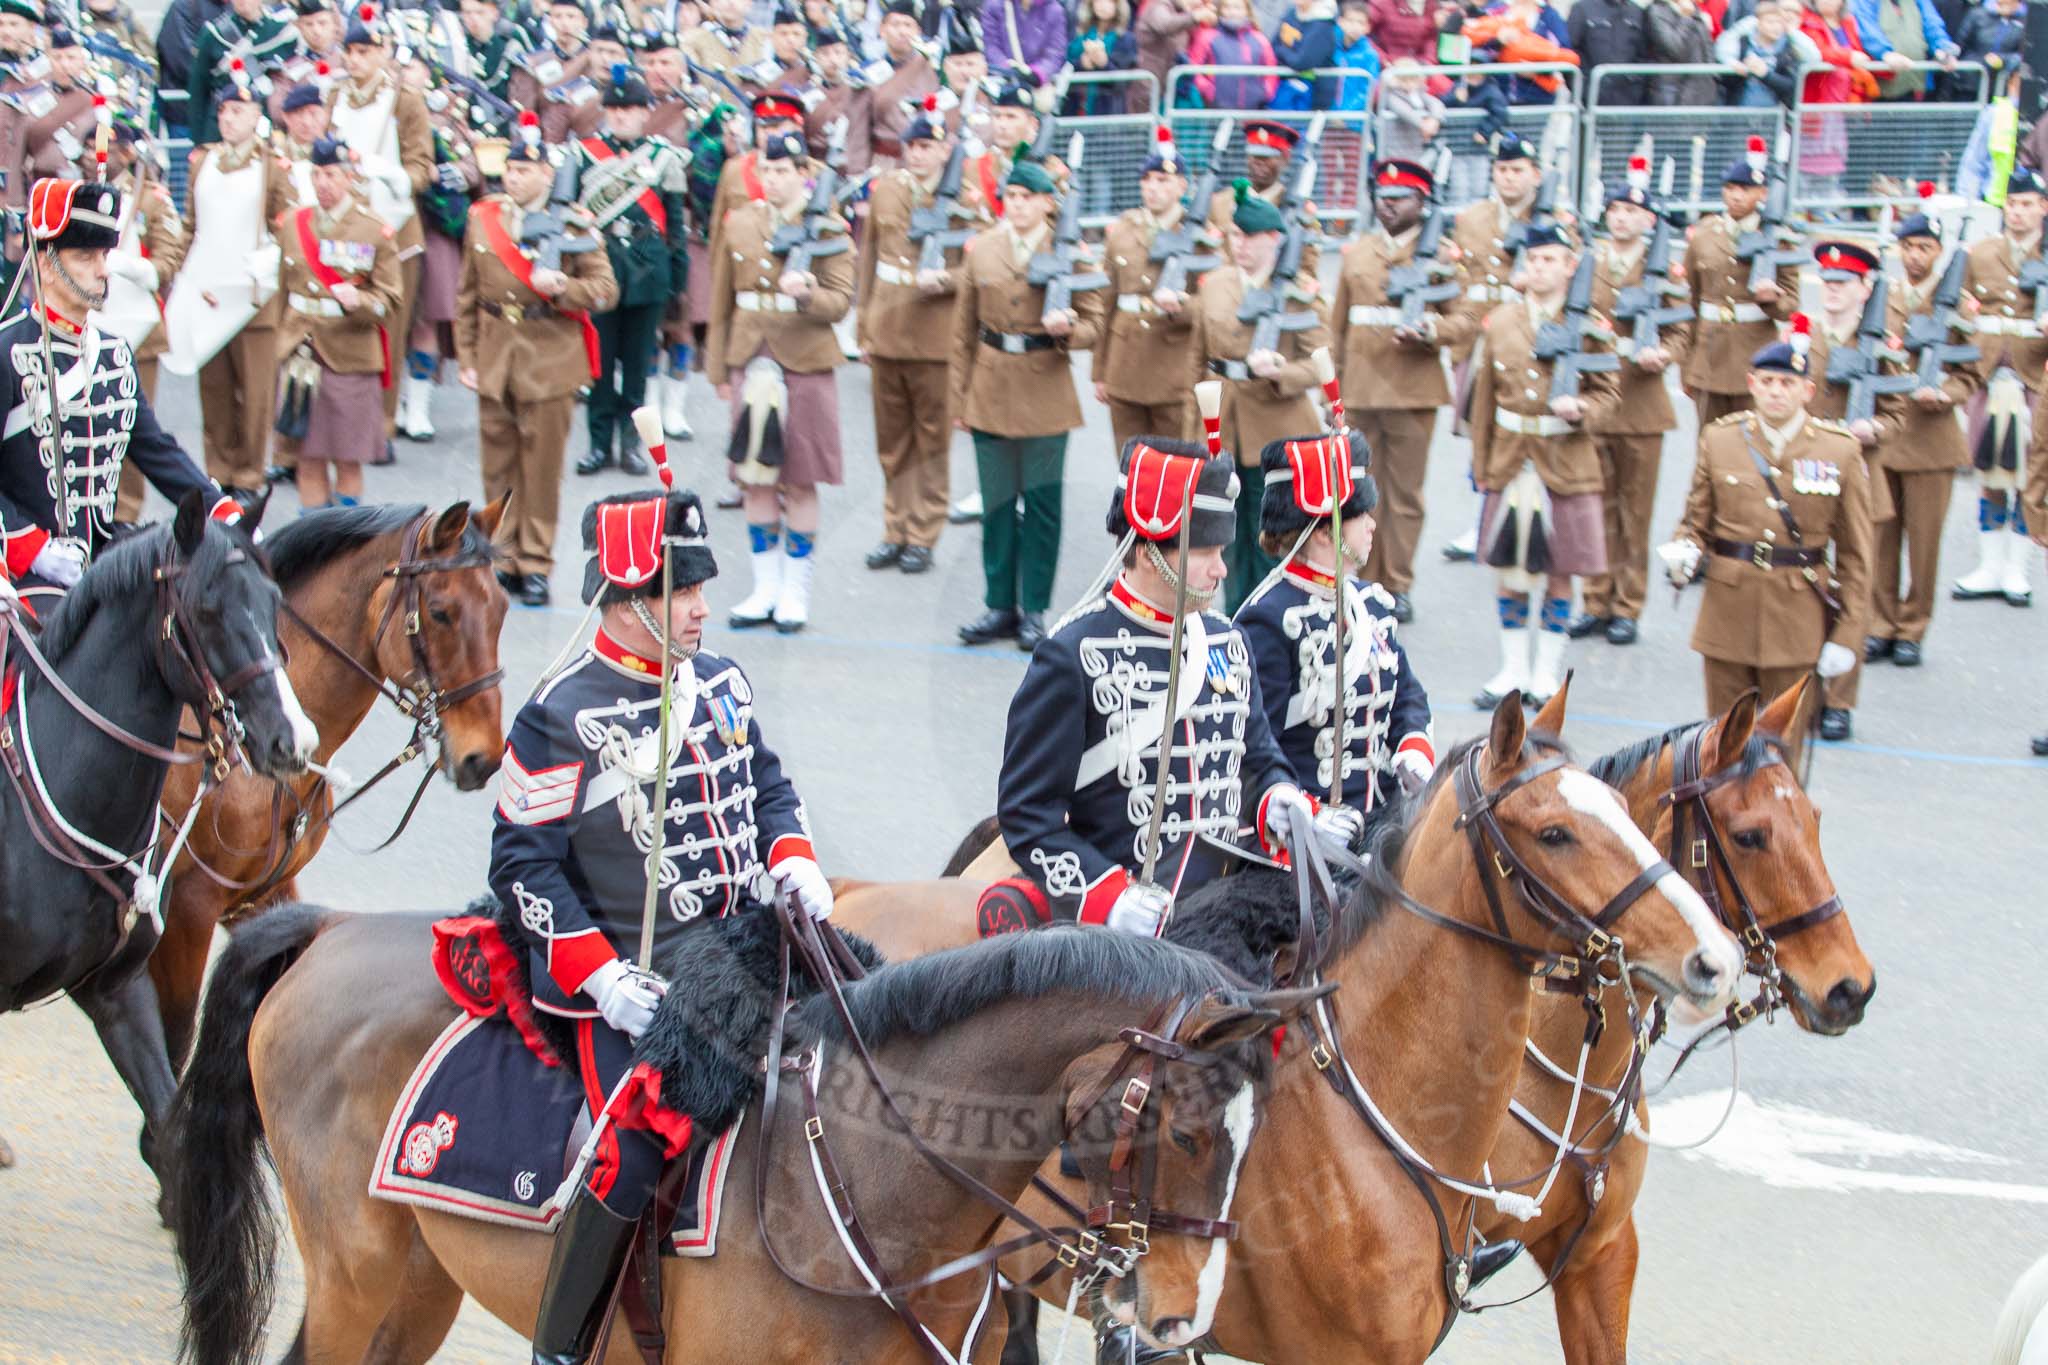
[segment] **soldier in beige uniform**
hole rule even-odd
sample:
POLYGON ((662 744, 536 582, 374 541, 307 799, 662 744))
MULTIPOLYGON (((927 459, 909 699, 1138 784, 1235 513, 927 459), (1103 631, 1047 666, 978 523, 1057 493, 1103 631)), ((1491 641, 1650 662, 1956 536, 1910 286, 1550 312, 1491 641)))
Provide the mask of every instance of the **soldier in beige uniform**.
POLYGON ((1738 239, 1760 225, 1759 211, 1768 191, 1768 174, 1763 158, 1753 153, 1726 168, 1722 189, 1724 212, 1707 217, 1696 226, 1686 252, 1684 271, 1695 316, 1692 344, 1681 368, 1681 382, 1696 406, 1698 426, 1703 430, 1723 415, 1749 406, 1747 374, 1751 356, 1777 338, 1777 323, 1786 319, 1798 308, 1798 266, 1785 263, 1755 291, 1750 290, 1751 263, 1736 256, 1738 239))
MULTIPOLYGON (((1301 135, 1290 125, 1259 120, 1244 126, 1245 181, 1250 195, 1279 208, 1301 172, 1292 165, 1301 135)), ((1315 239, 1321 229, 1313 200, 1301 204, 1300 217, 1311 235, 1304 251, 1301 274, 1304 287, 1312 292, 1319 286, 1320 246, 1315 239)), ((1229 235, 1239 203, 1235 185, 1215 191, 1204 211, 1209 227, 1220 239, 1229 235)))
POLYGON ((764 200, 735 207, 719 230, 724 248, 714 261, 705 371, 721 398, 733 404, 733 438, 729 453, 744 495, 754 580, 751 594, 731 609, 727 622, 736 629, 772 623, 783 634, 802 630, 807 623, 819 522, 818 485, 840 485, 843 475, 835 370, 845 357, 832 327, 852 307, 856 264, 843 220, 806 221, 811 167, 801 135, 789 131, 769 140, 759 165, 764 200), (777 230, 802 224, 816 253, 806 270, 796 268, 770 245, 777 230))
MULTIPOLYGON (((1502 651, 1502 668, 1486 685, 1476 703, 1489 708, 1517 688, 1540 704, 1562 686, 1573 580, 1606 571, 1599 454, 1591 431, 1613 414, 1618 392, 1612 372, 1581 372, 1576 391, 1552 395, 1556 363, 1535 354, 1539 330, 1548 323, 1569 321, 1566 295, 1580 256, 1557 223, 1540 220, 1526 229, 1519 297, 1489 313, 1474 368, 1471 405, 1474 481, 1484 494, 1479 530, 1480 556, 1501 575, 1497 601, 1502 651), (1531 594, 1540 586, 1544 593, 1535 639, 1531 641, 1531 594), (1545 553, 1537 553, 1539 527, 1545 553)), ((1599 335, 1581 335, 1578 350, 1598 352, 1607 344, 1599 335)))
POLYGON ((331 137, 315 144, 312 159, 316 206, 294 210, 279 220, 278 235, 283 254, 279 293, 286 303, 277 334, 285 379, 280 397, 279 444, 296 458, 301 506, 354 505, 363 495, 363 467, 382 451, 381 395, 392 379, 392 334, 400 328, 401 281, 396 252, 385 223, 358 202, 353 164, 346 147, 331 137), (330 486, 329 465, 336 471, 330 486))
POLYGON ((972 434, 985 513, 983 532, 984 614, 958 631, 967 645, 1012 638, 1027 652, 1043 639, 1060 544, 1063 470, 1068 434, 1083 423, 1072 374, 1071 352, 1094 347, 1101 335, 1104 301, 1100 289, 1075 293, 1071 308, 1048 312, 1044 288, 1028 283, 1031 257, 1051 247, 1057 189, 1046 166, 1026 160, 1009 169, 1003 222, 970 242, 956 276, 951 407, 956 425, 972 434))
MULTIPOLYGON (((138 168, 147 154, 143 134, 132 120, 116 119, 110 160, 115 172, 113 181, 132 210, 118 249, 110 257, 110 272, 125 272, 160 301, 183 261, 187 244, 181 217, 161 179, 150 177, 145 190, 138 168)), ((161 323, 152 327, 133 349, 139 392, 154 406, 160 358, 168 347, 161 323)), ((118 489, 116 520, 129 523, 139 522, 145 494, 145 478, 133 462, 124 462, 118 489)))
POLYGON ((1965 296, 1973 301, 1975 336, 1985 388, 1972 399, 1966 414, 1968 446, 1979 475, 1979 561, 1976 568, 1954 582, 1951 596, 1957 600, 2004 599, 2017 607, 2031 605, 2029 527, 2023 512, 2011 508, 2012 495, 2026 482, 2025 456, 2031 445, 2028 415, 2041 398, 2048 343, 2037 320, 2037 289, 2026 282, 2029 265, 2039 270, 2044 252, 2043 222, 2048 213, 2048 190, 2037 172, 2015 166, 2007 183, 2002 233, 1969 246, 1965 296))
POLYGON ((770 42, 767 30, 749 26, 747 19, 751 6, 748 0, 711 0, 709 21, 681 36, 683 55, 698 67, 714 72, 734 73, 735 69, 755 66, 770 55, 770 42))
MULTIPOLYGON (((922 272, 923 242, 911 234, 913 213, 932 210, 954 146, 934 102, 902 131, 903 166, 872 181, 867 222, 860 242, 858 331, 859 347, 870 368, 877 453, 885 479, 883 539, 864 560, 870 569, 898 568, 913 575, 929 570, 934 545, 946 521, 952 430, 948 365, 960 248, 946 250, 943 269, 922 272)), ((968 232, 992 221, 974 188, 962 181, 950 230, 968 232)))
MULTIPOLYGON (((1602 469, 1602 500, 1607 572, 1589 576, 1582 587, 1581 612, 1566 633, 1575 640, 1600 632, 1609 643, 1628 646, 1638 639, 1638 621, 1647 593, 1652 513, 1665 436, 1677 423, 1664 378, 1669 365, 1682 363, 1690 337, 1689 323, 1661 328, 1657 346, 1638 350, 1630 340, 1617 343, 1625 353, 1616 378, 1618 398, 1611 412, 1591 426, 1602 469)), ((1642 284, 1657 207, 1651 198, 1646 164, 1609 193, 1605 215, 1608 238, 1596 243, 1595 312, 1611 317, 1621 291, 1642 284)))
POLYGON ((46 55, 50 68, 49 80, 38 90, 25 91, 17 98, 33 102, 29 109, 43 110, 23 123, 20 163, 7 169, 8 181, 27 184, 44 177, 69 177, 92 141, 95 122, 94 79, 90 55, 73 33, 60 28, 52 31, 46 55))
POLYGON ((903 140, 912 112, 926 96, 939 90, 939 77, 930 60, 916 47, 920 34, 920 0, 888 0, 877 28, 883 48, 882 55, 862 68, 860 73, 871 90, 870 148, 877 170, 888 170, 899 164, 904 154, 903 140))
MULTIPOLYGON (((1305 278, 1280 279, 1277 275, 1289 230, 1280 210, 1265 198, 1242 192, 1229 239, 1233 264, 1209 272, 1202 280, 1194 307, 1194 330, 1181 387, 1217 377, 1223 384, 1220 418, 1223 448, 1236 454, 1244 490, 1238 501, 1238 535, 1226 554, 1230 573, 1225 585, 1225 611, 1232 614, 1278 564, 1259 543, 1264 476, 1259 457, 1269 443, 1322 427, 1311 393, 1317 381, 1311 355, 1329 345, 1329 329, 1305 278), (1277 288, 1283 325, 1269 348, 1253 349, 1259 326, 1239 318, 1248 295, 1277 288)), ((1191 440, 1203 435, 1198 417, 1184 434, 1191 440)))
POLYGON ((512 497, 499 526, 509 561, 500 578, 516 599, 530 606, 547 606, 557 525, 562 467, 579 391, 596 370, 596 336, 588 314, 610 308, 618 294, 608 254, 584 218, 565 224, 555 240, 525 241, 528 217, 546 211, 556 168, 534 124, 511 142, 504 171, 505 190, 473 204, 468 212, 454 330, 460 381, 478 395, 478 435, 484 496, 489 502, 508 492, 512 497), (542 265, 536 257, 559 253, 559 266, 542 265))
MULTIPOLYGON (((1103 267, 1110 279, 1106 329, 1091 358, 1095 398, 1108 407, 1115 448, 1121 452, 1135 435, 1179 436, 1192 422, 1184 379, 1189 367, 1193 319, 1188 292, 1195 279, 1184 275, 1179 290, 1164 289, 1160 278, 1168 262, 1152 259, 1157 234, 1179 231, 1187 221, 1185 168, 1164 125, 1140 172, 1140 206, 1121 214, 1105 231, 1103 267)), ((1222 239, 1202 234, 1196 252, 1221 262, 1222 239)))
POLYGON ((1455 301, 1458 271, 1446 251, 1438 254, 1440 269, 1429 283, 1453 296, 1424 303, 1419 328, 1403 326, 1404 299, 1389 293, 1390 273, 1413 262, 1435 185, 1431 171, 1418 163, 1391 159, 1375 166, 1373 190, 1376 225, 1345 246, 1329 321, 1335 337, 1347 415, 1369 444, 1381 499, 1375 514, 1378 526, 1363 572, 1366 580, 1381 584, 1393 597, 1392 613, 1400 623, 1413 619, 1414 559, 1425 515, 1424 490, 1429 449, 1439 409, 1450 399, 1440 348, 1451 341, 1465 318, 1455 301))
MULTIPOLYGON (((1871 633, 1863 651, 1866 662, 1887 658, 1900 667, 1918 666, 1934 603, 1941 532, 1952 494, 1956 471, 1970 463, 1958 415, 1983 386, 1976 365, 1951 358, 1942 364, 1940 383, 1909 393, 1880 443, 1877 463, 1870 469, 1874 502, 1888 501, 1894 515, 1877 524, 1871 595, 1871 633), (1902 591, 1902 567, 1911 583, 1902 591)), ((1903 218, 1895 231, 1902 274, 1894 280, 1889 300, 1889 331, 1905 338, 1915 318, 1932 318, 1943 244, 1939 229, 1922 213, 1903 218)), ((1951 315, 1949 332, 1938 343, 1958 345, 1973 342, 1961 318, 1951 315)))
POLYGON ((1673 581, 1681 586, 1700 574, 1707 580, 1691 644, 1703 657, 1707 709, 1723 713, 1747 688, 1775 698, 1814 670, 1824 678, 1844 675, 1855 664, 1864 632, 1872 538, 1868 477, 1858 441, 1839 424, 1807 415, 1806 405, 1813 389, 1808 355, 1790 342, 1774 342, 1754 357, 1749 383, 1754 409, 1727 415, 1701 432, 1699 455, 1684 513, 1673 540, 1658 551, 1673 581))
POLYGON ((509 80, 507 94, 512 104, 539 113, 544 141, 554 145, 594 131, 603 119, 600 103, 603 85, 611 78, 609 67, 600 65, 589 41, 589 14, 580 0, 550 0, 545 7, 552 40, 521 54, 509 80))

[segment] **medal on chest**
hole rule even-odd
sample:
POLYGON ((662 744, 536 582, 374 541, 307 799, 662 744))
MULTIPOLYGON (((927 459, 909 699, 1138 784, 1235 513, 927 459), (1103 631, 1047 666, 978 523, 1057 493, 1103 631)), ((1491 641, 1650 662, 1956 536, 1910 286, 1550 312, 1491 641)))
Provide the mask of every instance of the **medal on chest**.
POLYGON ((737 748, 746 744, 749 726, 745 710, 737 699, 728 694, 707 700, 707 709, 716 733, 728 748, 737 748))
POLYGON ((1841 490, 1839 466, 1834 462, 1802 459, 1793 461, 1792 480, 1794 491, 1805 494, 1824 496, 1838 496, 1841 490))

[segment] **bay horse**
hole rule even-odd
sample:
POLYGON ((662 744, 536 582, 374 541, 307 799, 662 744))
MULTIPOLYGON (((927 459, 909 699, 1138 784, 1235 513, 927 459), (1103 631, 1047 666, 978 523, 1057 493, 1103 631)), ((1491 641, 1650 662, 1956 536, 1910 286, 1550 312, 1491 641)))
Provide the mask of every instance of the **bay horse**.
MULTIPOLYGON (((39 636, 11 609, 0 629, 7 657, 4 703, 0 703, 0 801, 0 1012, 16 1010, 66 992, 90 1019, 117 1072, 146 1115, 162 1115, 176 1083, 143 966, 157 940, 162 855, 174 837, 157 829, 157 800, 174 765, 218 782, 237 760, 280 779, 303 770, 320 738, 281 666, 278 635, 280 594, 252 537, 263 509, 252 507, 238 527, 212 522, 200 496, 182 500, 170 525, 147 528, 105 549, 56 605, 45 608, 39 636), (187 707, 203 735, 197 749, 173 750, 187 707)), ((143 1153, 153 1159, 152 1129, 145 1129, 143 1153)))
MULTIPOLYGON (((1518 695, 1496 707, 1486 736, 1455 748, 1404 817, 1384 826, 1367 873, 1372 893, 1348 897, 1328 935, 1321 970, 1344 1004, 1335 1057, 1289 1030, 1267 1114, 1270 1132, 1239 1193, 1241 1236, 1208 1316, 1167 1335, 1139 1331, 1152 1349, 1183 1350, 1199 1341, 1251 1359, 1420 1361, 1436 1347, 1455 1314, 1452 1236, 1465 1230, 1485 1164, 1504 1127, 1532 1016, 1531 949, 1582 953, 1589 940, 1579 924, 1602 918, 1625 944, 1628 977, 1658 995, 1715 1011, 1731 1000, 1742 961, 1735 941, 1633 825, 1611 790, 1568 761, 1555 737, 1565 718, 1566 687, 1526 724, 1518 695), (1367 1129, 1335 1083, 1355 1074, 1393 1130, 1436 1170, 1465 1182, 1456 1189, 1410 1168, 1367 1129)), ((1254 940, 1279 957, 1299 952, 1293 880, 1258 870, 1213 882, 1176 909, 1167 933, 1190 947, 1254 940)), ((888 919, 849 896, 834 920, 892 950, 888 919)), ((1202 1271, 1171 1244, 1147 1257, 1146 1278, 1177 1283, 1202 1271)), ((1110 1320, 1130 1324, 1111 1286, 1105 1296, 1110 1320)), ((972 907, 954 921, 957 931, 973 934, 972 907)), ((1057 1302, 1065 1287, 1050 1283, 1038 1292, 1057 1302)))
MULTIPOLYGON (((297 905, 276 909, 235 930, 208 989, 201 1036, 174 1109, 173 1227, 185 1274, 184 1356, 211 1365, 258 1360, 270 1299, 275 1241, 261 1146, 267 1141, 306 1274, 306 1311, 287 1361, 427 1360, 439 1346, 467 1293, 516 1330, 530 1332, 551 1248, 545 1235, 369 1198, 364 1178, 393 1107, 419 1059, 456 1014, 430 963, 428 916, 355 916, 297 905)), ((883 1073, 912 1096, 925 1134, 954 1134, 944 1153, 1005 1198, 1015 1200, 1068 1131, 1097 1132, 1133 1102, 1120 1078, 1133 1033, 1166 1014, 1184 1021, 1160 1056, 1151 1091, 1158 1103, 1140 1162, 1157 1173, 1155 1195, 1227 1220, 1260 1108, 1255 1093, 1271 1065, 1270 1029, 1296 1017, 1315 992, 1258 993, 1208 955, 1158 941, 1069 929, 994 941, 879 969, 844 990, 852 1022, 883 1073)), ((819 1059, 812 1120, 791 1103, 777 1109, 771 1139, 755 1099, 728 1180, 763 1191, 764 1218, 748 1200, 729 1201, 715 1258, 663 1261, 665 1358, 671 1362, 994 1361, 1002 1337, 992 1269, 902 1294, 933 1340, 922 1342, 858 1280, 818 1202, 826 1181, 808 1147, 829 1141, 883 1273, 902 1285, 990 1242, 1002 1221, 977 1197, 918 1158, 904 1133, 883 1120, 823 997, 812 997, 793 1012, 797 1046, 819 1059), (793 1258, 809 1283, 792 1283, 780 1267, 793 1258), (849 1298, 812 1289, 821 1278, 849 1298)), ((1098 1143, 1076 1143, 1095 1204, 1110 1176, 1098 1143)), ((1155 1296, 1147 1308, 1167 1319, 1193 1313, 1193 1304, 1155 1296)), ((615 1337, 605 1360, 638 1361, 635 1344, 615 1337)))
MULTIPOLYGON (((494 577, 492 544, 510 494, 481 508, 390 505, 310 510, 269 538, 265 547, 286 605, 280 630, 288 655, 287 672, 321 734, 313 768, 286 781, 239 774, 210 789, 174 873, 163 937, 148 966, 173 1065, 181 1068, 188 1054, 216 923, 297 896, 296 877, 323 846, 338 799, 326 767, 380 700, 389 699, 414 725, 404 754, 432 752, 433 764, 412 796, 415 807, 431 771, 439 770, 461 791, 477 791, 496 773, 504 747, 498 642, 509 601, 494 577)), ((180 771, 165 785, 163 818, 173 828, 184 819, 197 788, 195 775, 180 771)), ((397 759, 379 777, 404 765, 397 759)))

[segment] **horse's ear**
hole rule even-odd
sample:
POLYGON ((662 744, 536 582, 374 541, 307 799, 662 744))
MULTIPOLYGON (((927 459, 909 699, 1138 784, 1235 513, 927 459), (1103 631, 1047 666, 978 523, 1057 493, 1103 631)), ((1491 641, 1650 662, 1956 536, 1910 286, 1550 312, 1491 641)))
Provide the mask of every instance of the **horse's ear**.
POLYGON ((1715 753, 1708 771, 1726 771, 1739 763, 1755 728, 1759 695, 1755 687, 1744 691, 1717 723, 1715 753))
POLYGON ((273 486, 266 483, 251 501, 244 504, 242 514, 238 523, 245 532, 254 538, 263 518, 273 491, 273 486))
POLYGON ((208 506, 211 499, 205 490, 193 489, 181 498, 177 507, 172 530, 174 541, 181 554, 188 558, 197 551, 202 541, 208 520, 208 506))
POLYGON ((1567 697, 1573 674, 1569 670, 1562 683, 1535 716, 1531 728, 1544 732, 1554 737, 1560 737, 1566 713, 1567 697))
POLYGON ((1290 1023, 1300 1018, 1312 1008, 1315 1002, 1333 993, 1339 983, 1326 981, 1313 986, 1266 991, 1251 996, 1246 1003, 1252 1007, 1278 1015, 1282 1023, 1290 1023))
POLYGON ((1513 690, 1496 704, 1488 739, 1487 754, 1489 769, 1496 772, 1503 771, 1518 763, 1525 743, 1527 733, 1520 690, 1513 690))
POLYGON ((1789 740, 1799 733, 1798 719, 1805 712, 1808 695, 1814 681, 1814 674, 1808 673, 1796 684, 1782 693, 1767 706, 1756 722, 1756 727, 1776 738, 1789 740))
POLYGON ((511 493, 509 489, 473 513, 474 519, 488 537, 495 538, 509 504, 511 493))
POLYGON ((466 500, 449 505, 438 517, 428 539, 431 546, 441 552, 452 552, 458 547, 462 536, 467 529, 471 519, 470 505, 466 500))
POLYGON ((1213 1051, 1255 1038, 1282 1024, 1285 1020, 1280 1013, 1241 996, 1234 998, 1220 993, 1208 996, 1196 1005, 1179 1031, 1179 1039, 1189 1047, 1213 1051))

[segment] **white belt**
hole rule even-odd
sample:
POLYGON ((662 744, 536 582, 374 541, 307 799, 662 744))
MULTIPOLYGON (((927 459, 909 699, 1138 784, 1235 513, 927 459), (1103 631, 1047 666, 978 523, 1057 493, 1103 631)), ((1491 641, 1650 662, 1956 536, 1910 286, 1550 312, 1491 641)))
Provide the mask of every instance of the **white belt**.
POLYGON ((789 295, 778 293, 765 293, 750 291, 741 291, 736 296, 737 307, 742 311, 794 313, 799 307, 798 301, 789 295))
POLYGON ((1697 310, 1702 320, 1729 323, 1752 323, 1764 321, 1767 317, 1762 307, 1753 303, 1740 303, 1730 306, 1702 303, 1697 310))
POLYGON ((1132 294, 1119 294, 1116 298, 1116 307, 1119 312, 1136 315, 1146 314, 1156 312, 1157 308, 1148 295, 1132 294))
POLYGON ((1974 322, 1974 329, 1981 334, 1994 335, 2007 335, 2028 338, 2040 338, 2043 334, 2040 324, 2030 319, 1980 315, 1974 322))
POLYGON ((914 286, 916 282, 915 271, 878 261, 875 267, 876 278, 888 283, 903 286, 914 286))
POLYGON ((1393 327, 1400 325, 1403 310, 1393 306, 1377 306, 1355 305, 1349 308, 1347 316, 1349 324, 1354 326, 1393 327))
POLYGON ((1508 285, 1492 284, 1474 284, 1467 287, 1465 297, 1469 300, 1503 301, 1520 297, 1520 291, 1508 285))
POLYGON ((1527 416, 1496 407, 1494 415, 1494 424, 1498 429, 1517 434, 1549 437, 1561 435, 1571 430, 1571 424, 1563 419, 1553 415, 1541 415, 1527 416))
POLYGON ((330 318, 337 318, 343 315, 344 310, 339 302, 331 298, 317 298, 290 292, 287 296, 288 305, 295 311, 311 316, 330 318))

